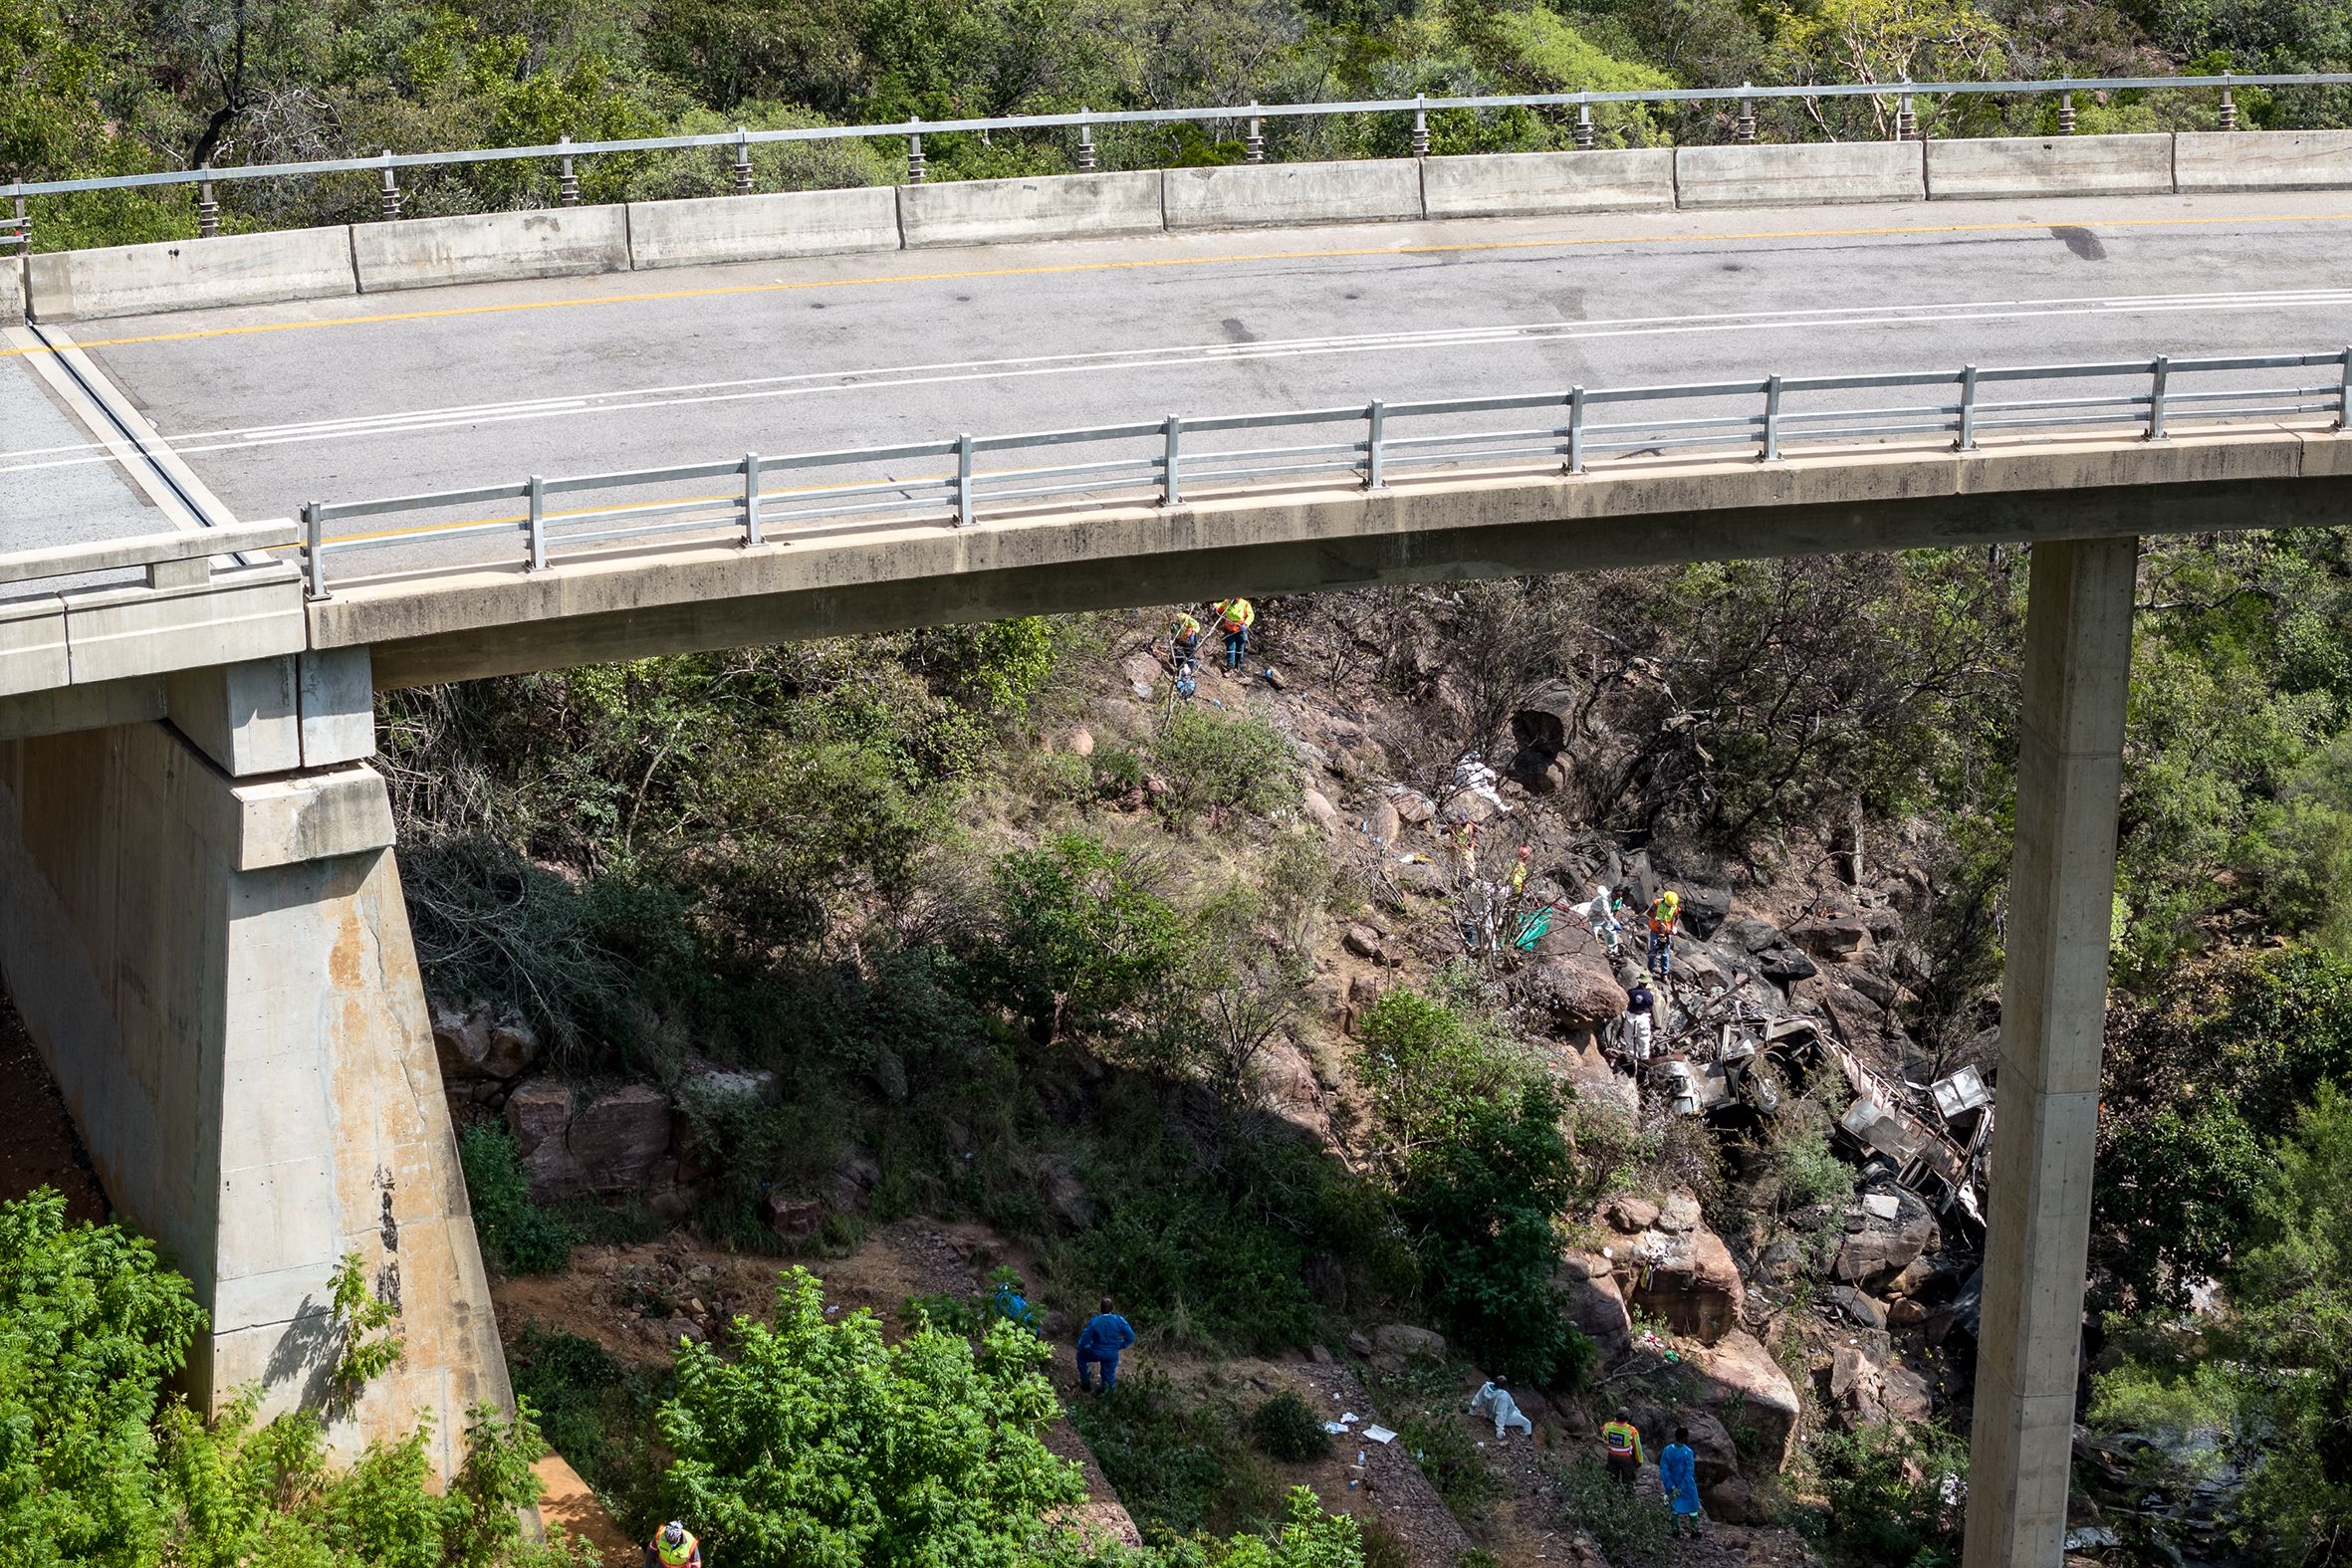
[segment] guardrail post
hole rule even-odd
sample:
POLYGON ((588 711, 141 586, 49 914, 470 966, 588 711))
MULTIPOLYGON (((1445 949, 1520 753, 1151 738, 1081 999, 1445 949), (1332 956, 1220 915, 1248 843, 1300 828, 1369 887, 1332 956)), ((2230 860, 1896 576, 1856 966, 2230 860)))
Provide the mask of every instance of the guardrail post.
MULTIPOLYGON (((1254 113, 1246 121, 1245 148, 1246 161, 1254 164, 1264 162, 1264 149, 1263 118, 1254 113)), ((1249 107, 1254 111, 1260 107, 1254 99, 1249 107)))
POLYGON ((735 156, 731 167, 734 193, 738 195, 751 195, 754 190, 754 174, 749 147, 747 129, 739 124, 735 156))
POLYGON ((1585 457, 1585 429, 1586 395, 1583 385, 1576 385, 1569 391, 1568 456, 1566 472, 1572 476, 1584 472, 1585 457))
MULTIPOLYGON (((1896 119, 1895 138, 1900 141, 1915 139, 1918 131, 1918 121, 1913 95, 1906 91, 1898 95, 1898 111, 1896 119)), ((1907 75, 1901 81, 1906 89, 1911 85, 1907 75)))
MULTIPOLYGON (((198 182, 196 207, 199 233, 199 238, 217 237, 219 226, 219 204, 215 196, 214 186, 208 177, 198 182)), ((209 175, 210 164, 200 166, 199 172, 209 175)))
MULTIPOLYGON (((561 156, 559 176, 559 204, 564 207, 576 207, 579 203, 580 185, 572 155, 568 151, 561 156)), ((560 136, 560 144, 569 146, 571 138, 568 133, 560 136)))
MULTIPOLYGON (((2223 131, 2234 131, 2237 129, 2237 112, 2234 104, 2233 87, 2226 85, 2220 89, 2219 124, 2223 131)), ((2224 72, 2225 77, 2234 73, 2224 72)))
POLYGON ((13 199, 14 221, 18 250, 29 255, 31 248, 31 229, 27 201, 21 193, 13 199))
POLYGON ((545 531, 545 482, 543 476, 535 474, 529 477, 528 486, 529 510, 527 527, 529 552, 529 569, 544 570, 547 565, 547 553, 545 531))
POLYGON ((2343 377, 2339 392, 2339 406, 2336 427, 2339 431, 2352 430, 2352 346, 2346 346, 2343 357, 2343 377))
POLYGON ((1575 146, 1579 150, 1592 150, 1596 144, 1596 132, 1591 116, 1590 106, 1580 91, 1578 112, 1574 133, 1575 146))
POLYGON ((1181 418, 1172 414, 1165 418, 1165 444, 1163 464, 1163 505, 1170 507, 1180 504, 1181 494, 1179 471, 1179 439, 1181 418))
POLYGON ((1748 95, 1752 84, 1743 83, 1734 133, 1736 142, 1753 144, 1758 138, 1758 126, 1753 101, 1748 95))
POLYGON ((974 436, 969 432, 962 432, 957 438, 956 511, 957 527, 968 527, 977 522, 974 471, 974 436))
POLYGON ((1417 94, 1411 144, 1413 157, 1428 157, 1430 150, 1430 139, 1425 103, 1426 94, 1417 94))
POLYGON ((2158 355, 2152 364, 2152 386, 2146 440, 2153 441, 2165 439, 2166 400, 2169 375, 2169 356, 2158 355))
POLYGON ((323 526, 320 502, 305 503, 302 513, 305 531, 304 567, 307 597, 314 599, 328 597, 324 563, 323 526))
POLYGON ((1977 411, 1978 367, 1971 363, 1963 369, 1958 434, 1954 450, 1967 452, 1976 448, 1975 426, 1977 411))
POLYGON ((761 498, 762 459, 757 453, 747 453, 744 463, 745 480, 743 502, 746 547, 755 547, 764 543, 761 498))
POLYGON ((1763 460, 1768 462, 1780 458, 1779 431, 1782 390, 1782 378, 1776 373, 1767 378, 1765 394, 1764 430, 1763 460))
POLYGON ((2068 90, 2061 93, 2057 116, 2059 133, 2072 135, 2076 129, 2076 113, 2072 92, 2068 90))
POLYGON ((384 149, 380 191, 381 213, 384 221, 396 221, 400 218, 403 199, 391 160, 393 155, 390 149, 384 149))
MULTIPOLYGON (((1081 118, 1077 128, 1076 168, 1083 173, 1093 171, 1097 166, 1097 154, 1089 123, 1081 118)), ((1083 116, 1087 112, 1086 106, 1081 106, 1079 112, 1083 116)))
MULTIPOLYGON (((926 160, 919 130, 910 130, 909 149, 907 159, 907 184, 925 183, 926 160)), ((909 127, 919 124, 918 116, 909 115, 909 127)))
POLYGON ((1385 409, 1383 401, 1375 400, 1368 405, 1365 486, 1366 490, 1378 490, 1384 488, 1384 435, 1385 409))

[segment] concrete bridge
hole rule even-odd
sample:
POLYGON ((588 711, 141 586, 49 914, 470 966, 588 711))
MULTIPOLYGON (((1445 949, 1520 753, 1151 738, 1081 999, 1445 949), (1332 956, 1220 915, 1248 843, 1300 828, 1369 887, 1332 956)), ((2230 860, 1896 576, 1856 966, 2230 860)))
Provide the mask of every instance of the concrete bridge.
POLYGON ((194 1381, 210 1399, 260 1380, 276 1409, 305 1396, 332 1362, 323 1281, 340 1254, 357 1249, 402 1303, 408 1359, 338 1431, 355 1442, 507 1395, 442 1098, 372 750, 375 689, 666 652, 1027 613, 1469 575, 1994 542, 2034 545, 1969 1553, 1972 1568, 2057 1562, 2073 1406, 2105 982, 2108 925, 2137 538, 2223 527, 2338 526, 2352 500, 2352 437, 2342 429, 2352 298, 2336 284, 2352 199, 2352 138, 2234 138, 1684 150, 1601 168, 1551 156, 1268 167, 1180 194, 1197 171, 523 215, 131 248, 0 265, 34 315, 0 343, 0 962, 117 1204, 179 1255, 215 1315, 194 1381), (547 523, 536 567, 521 525, 458 501, 308 542, 291 517, 310 504, 695 460, 1246 411, 1353 405, 1372 425, 1311 474, 1261 473, 1247 426, 1207 437, 1207 479, 1183 487, 1149 456, 1093 489, 959 508, 924 458, 863 457, 846 471, 897 513, 802 517, 751 461, 729 500, 676 481, 667 533, 587 538, 628 504, 617 483, 582 493, 604 511, 547 523), (1606 449, 1566 462, 1571 398, 1517 413, 1541 450, 1433 446, 1383 472, 1375 397, 1419 399, 1446 440, 1485 427, 1484 393, 1723 382, 1606 449), (1977 380, 1824 388, 1840 373, 2083 364, 2083 381, 2022 374, 1980 403, 1977 380), (1802 385, 1875 404, 1810 426, 1781 393, 1802 385), (2166 363, 2260 349, 2302 359, 2167 379, 2166 363))

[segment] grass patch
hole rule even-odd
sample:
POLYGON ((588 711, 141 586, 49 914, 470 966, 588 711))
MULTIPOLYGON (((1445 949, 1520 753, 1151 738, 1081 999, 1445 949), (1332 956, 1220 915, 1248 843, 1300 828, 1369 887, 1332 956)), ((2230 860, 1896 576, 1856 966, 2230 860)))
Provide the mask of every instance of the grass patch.
POLYGON ((1228 1398, 1175 1388, 1163 1374, 1140 1367, 1126 1375, 1108 1397, 1079 1396, 1069 1409, 1070 1421, 1087 1444, 1148 1544, 1206 1532, 1219 1536, 1271 1528, 1281 1517, 1281 1488, 1267 1461, 1244 1444, 1242 1415, 1228 1398))

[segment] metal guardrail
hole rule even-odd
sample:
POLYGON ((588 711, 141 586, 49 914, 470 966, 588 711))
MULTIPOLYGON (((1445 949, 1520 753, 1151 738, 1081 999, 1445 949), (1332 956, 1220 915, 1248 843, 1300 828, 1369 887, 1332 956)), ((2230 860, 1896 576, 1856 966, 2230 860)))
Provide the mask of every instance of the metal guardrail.
POLYGON ((0 585, 95 572, 145 567, 151 586, 182 586, 208 577, 210 558, 276 550, 297 545, 303 537, 293 519, 233 524, 196 531, 179 531, 0 553, 0 585))
POLYGON ((380 174, 385 218, 398 218, 402 201, 396 174, 400 169, 531 159, 557 162, 563 204, 578 200, 574 159, 604 154, 734 147, 737 192, 751 191, 749 149, 758 144, 907 137, 909 182, 924 180, 923 134, 1075 129, 1079 170, 1094 167, 1092 130, 1111 125, 1223 121, 1244 123, 1248 161, 1262 161, 1265 120, 1354 114, 1414 114, 1414 154, 1428 151, 1428 113, 1455 111, 1487 112, 1511 108, 1575 109, 1580 147, 1592 144, 1590 109, 1607 106, 1730 103, 1739 106, 1738 138, 1755 139, 1755 105, 1782 100, 1893 99, 1898 103, 1897 135, 1906 138, 1917 132, 1916 100, 1963 97, 2059 95, 2061 131, 2073 129, 2072 94, 2209 90, 2220 94, 2220 126, 2236 127, 2235 89, 2352 86, 2352 73, 2319 73, 1921 83, 1908 82, 1596 92, 1233 105, 1176 109, 1069 112, 756 130, 545 144, 319 160, 159 171, 141 174, 10 183, 0 187, 0 197, 13 198, 18 224, 26 222, 25 198, 39 195, 196 184, 206 233, 216 225, 215 183, 341 173, 380 174))
POLYGON ((480 537, 519 537, 527 568, 544 571, 559 553, 664 536, 736 537, 746 547, 777 541, 795 526, 845 518, 931 517, 960 528, 1014 505, 1080 496, 1090 505, 1147 502, 1176 507, 1194 483, 1294 483, 1302 476, 1346 475, 1375 491, 1401 472, 1462 471, 1467 464, 1558 464, 1565 475, 1584 474, 1594 456, 1683 454, 1728 446, 1752 448, 1759 461, 1774 462, 1798 449, 1920 435, 1951 438, 1954 450, 1974 450, 1986 432, 2045 430, 2087 434, 2122 426, 2156 442, 2187 418, 2207 423, 2332 415, 2335 429, 2352 428, 2352 347, 2329 352, 1796 377, 1774 375, 1733 382, 1555 390, 1531 394, 1160 419, 1156 421, 775 456, 550 479, 352 502, 313 502, 302 509, 304 576, 311 597, 329 596, 328 558, 335 553, 480 537), (335 536, 327 526, 355 519, 523 502, 522 514, 335 536), (725 493, 551 511, 558 498, 728 481, 725 493), (910 478, 887 474, 785 489, 770 488, 778 476, 936 460, 950 471, 910 478), (1290 445, 1201 446, 1204 436, 1355 426, 1344 439, 1290 445), (2319 368, 2332 371, 2322 383, 2184 387, 2187 377, 2319 368), (983 471, 980 460, 995 453, 1054 454, 1123 443, 1141 453, 983 471), (1998 398, 1993 389, 2024 383, 2079 380, 2132 382, 2079 395, 1998 398), (1804 394, 1895 391, 1929 395, 1818 408, 1791 407, 1804 394), (1756 412, 1672 414, 1681 405, 1759 400, 1756 412), (1489 415, 1546 412, 1538 427, 1486 428, 1489 415), (1441 418, 1483 427, 1399 434, 1396 425, 1441 418))

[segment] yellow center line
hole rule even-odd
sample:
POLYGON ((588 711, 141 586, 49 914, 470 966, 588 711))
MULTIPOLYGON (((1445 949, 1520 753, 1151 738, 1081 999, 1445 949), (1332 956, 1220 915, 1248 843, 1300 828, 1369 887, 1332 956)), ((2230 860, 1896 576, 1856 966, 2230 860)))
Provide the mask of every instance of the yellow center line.
MULTIPOLYGON (((1624 235, 1417 244, 1097 261, 827 279, 811 279, 464 306, 302 321, 274 322, 83 340, 74 345, 84 349, 175 342, 207 338, 579 308, 748 296, 803 291, 1276 262, 1598 247, 1896 237, 2047 231, 2049 222, 1999 222, 1653 235, 1624 235)), ((2179 216, 2109 219, 2069 226, 2102 229, 2122 229, 2352 221, 2342 212, 2241 216, 2179 216)), ((0 348, 0 357, 58 351, 43 345, 0 348)))

